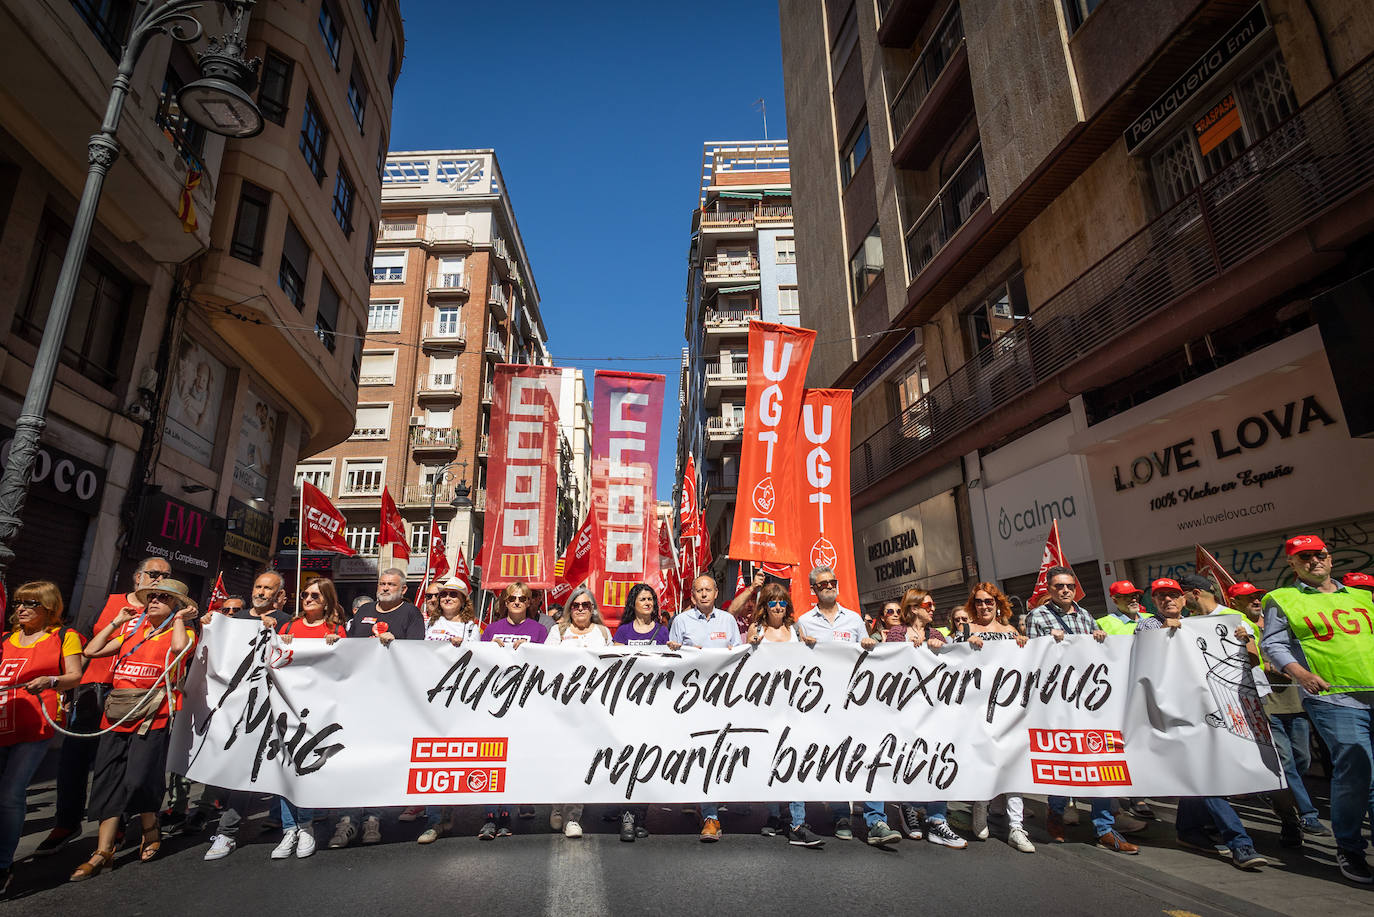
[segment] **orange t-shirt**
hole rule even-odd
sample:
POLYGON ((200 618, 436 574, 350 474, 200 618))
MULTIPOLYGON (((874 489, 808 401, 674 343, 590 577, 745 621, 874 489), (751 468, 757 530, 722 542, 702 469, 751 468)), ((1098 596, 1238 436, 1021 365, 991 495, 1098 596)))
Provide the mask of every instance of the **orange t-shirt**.
MULTIPOLYGON (((117 656, 108 656, 89 660, 84 671, 81 684, 109 684, 111 680, 111 670, 117 656)), ((105 627, 125 608, 133 608, 129 605, 126 593, 116 593, 109 596, 105 605, 99 615, 92 634, 97 634, 105 627)), ((123 629, 125 635, 133 630, 137 615, 135 619, 128 621, 123 629)), ((112 641, 117 639, 122 635, 117 633, 110 636, 112 641)))

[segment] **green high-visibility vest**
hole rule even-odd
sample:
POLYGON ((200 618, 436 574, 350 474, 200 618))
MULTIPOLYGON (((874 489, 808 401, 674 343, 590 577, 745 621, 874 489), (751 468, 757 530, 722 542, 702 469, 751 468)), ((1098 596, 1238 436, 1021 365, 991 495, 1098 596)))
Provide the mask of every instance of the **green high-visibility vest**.
POLYGON ((1332 685, 1348 685, 1357 687, 1334 687, 1331 693, 1340 693, 1374 686, 1374 596, 1365 590, 1346 588, 1330 593, 1304 591, 1296 587, 1283 587, 1270 592, 1269 596, 1282 611, 1307 660, 1307 668, 1332 685))
POLYGON ((1133 635, 1138 626, 1139 621, 1123 622, 1117 615, 1109 614, 1101 618, 1096 618, 1096 626, 1109 635, 1133 635))

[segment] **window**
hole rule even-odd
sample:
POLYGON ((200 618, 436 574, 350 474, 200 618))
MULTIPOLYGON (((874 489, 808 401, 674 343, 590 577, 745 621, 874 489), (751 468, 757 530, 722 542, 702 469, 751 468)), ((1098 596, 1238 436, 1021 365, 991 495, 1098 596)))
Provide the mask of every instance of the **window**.
POLYGON ((377 33, 378 13, 378 0, 361 0, 361 7, 372 34, 375 37, 377 33))
POLYGON ((776 259, 776 263, 781 264, 795 264, 796 260, 795 249, 795 241, 793 237, 778 237, 775 243, 776 259))
MULTIPOLYGON (((995 344, 1015 329, 1019 323, 1027 319, 1029 314, 1023 275, 1017 274, 998 288, 968 313, 967 322, 970 349, 972 354, 979 354, 995 344)), ((1001 347, 995 353, 1003 352, 1001 347)))
POLYGON ((271 198, 271 193, 245 180, 241 187, 233 234, 230 245, 231 256, 258 265, 262 263, 263 245, 271 198))
POLYGON ((841 171, 842 187, 847 187, 860 166, 867 157, 870 147, 869 126, 866 119, 861 126, 852 134, 841 155, 841 171))
POLYGON ((322 278, 314 332, 330 353, 334 352, 336 344, 335 333, 337 328, 340 305, 338 293, 327 278, 322 278))
POLYGON ((837 83, 847 64, 849 59, 857 44, 857 17, 855 4, 851 4, 846 13, 840 29, 830 51, 831 74, 832 82, 837 83))
POLYGON ((129 26, 134 5, 133 0, 72 0, 72 4, 80 16, 88 25, 100 43, 114 60, 118 61, 129 26))
MULTIPOLYGON (((103 387, 112 386, 118 378, 117 370, 124 347, 125 321, 131 310, 133 284, 102 258, 89 250, 81 268, 61 351, 62 362, 103 387)), ((39 229, 35 268, 26 298, 16 312, 13 326, 15 333, 36 344, 40 341, 67 246, 70 229, 54 217, 45 214, 39 229)))
POLYGON ((348 545, 360 556, 372 556, 378 554, 379 525, 350 525, 345 528, 344 538, 348 545))
POLYGON ((359 385, 391 385, 395 384, 396 362, 396 351, 370 351, 362 355, 359 385))
POLYGON ((321 182, 325 173, 324 159, 329 133, 324 124, 318 105, 312 95, 307 93, 306 102, 301 131, 299 147, 317 182, 321 182))
POLYGON ((355 427, 351 439, 386 439, 389 434, 391 414, 391 408, 389 404, 377 404, 367 405, 359 404, 356 409, 355 416, 355 427))
POLYGON ((265 56, 262 71, 262 79, 259 97, 259 108, 264 117, 284 127, 289 106, 289 97, 294 65, 292 61, 269 48, 265 56))
POLYGON ((787 316, 795 316, 799 314, 798 288, 794 286, 779 287, 778 294, 778 310, 780 315, 787 316))
POLYGON ((355 67, 350 76, 347 97, 347 101, 360 130, 363 129, 368 96, 365 84, 362 77, 355 67))
POLYGON ((380 138, 377 153, 377 172, 380 180, 384 175, 387 151, 387 143, 385 135, 380 138))
MULTIPOLYGON (((430 533, 427 525, 416 525, 411 527, 410 536, 411 552, 413 556, 427 553, 429 548, 429 537, 430 533)), ((440 539, 447 547, 449 523, 435 521, 435 525, 440 533, 440 539)), ((428 477, 422 485, 422 491, 427 497, 434 484, 428 477)), ((447 494, 441 490, 441 496, 447 498, 447 494)))
POLYGON ((1091 13, 1101 4, 1104 0, 1063 0, 1068 30, 1071 33, 1077 30, 1091 13))
POLYGON ((379 495, 384 487, 385 463, 384 459, 365 459, 357 460, 345 459, 343 466, 343 480, 340 496, 351 495, 356 496, 379 495))
POLYGON ((366 281, 371 283, 371 267, 375 253, 375 249, 377 238, 377 230, 375 224, 369 221, 368 226, 368 240, 364 259, 362 263, 366 281))
POLYGON ((400 330, 401 300, 377 300, 369 303, 367 332, 396 332, 400 330))
POLYGON ((330 0, 322 0, 318 20, 319 31, 323 38, 329 56, 336 70, 338 69, 341 49, 341 18, 330 0))
POLYGON ((884 262, 878 224, 876 222, 851 257, 850 264, 851 287, 855 302, 861 299, 883 270, 884 262))
MULTIPOLYGON (((1166 137, 1150 158, 1150 170, 1160 208, 1166 209, 1186 197, 1200 184, 1220 172, 1250 146, 1284 122, 1297 111, 1297 103, 1283 58, 1275 51, 1232 84, 1223 88, 1220 95, 1208 96, 1203 104, 1195 108, 1183 127, 1166 137)), ((1300 139, 1295 133, 1294 143, 1300 139)))
POLYGON ((900 370, 894 383, 896 391, 898 411, 904 411, 927 394, 930 388, 927 359, 922 353, 914 363, 900 370))
POLYGON ((363 351, 363 336, 359 335, 354 338, 354 347, 350 370, 350 377, 353 384, 357 385, 359 381, 361 362, 363 351))
POLYGON ((198 78, 195 65, 185 47, 181 45, 174 45, 161 87, 158 107, 155 114, 155 121, 188 166, 203 171, 204 167, 201 161, 207 130, 182 114, 177 95, 186 83, 198 78))
POLYGON ((341 163, 336 174, 336 184, 332 204, 332 210, 336 221, 344 232, 346 237, 350 236, 353 229, 351 220, 353 211, 355 195, 355 187, 341 163))
POLYGON ((398 62, 398 53, 396 48, 393 44, 390 54, 390 58, 388 66, 387 77, 389 87, 394 93, 394 87, 399 73, 398 62))
POLYGON ((404 280, 406 255, 406 251, 382 251, 375 254, 372 260, 372 282, 377 283, 401 282, 404 280))
POLYGON ((303 462, 297 464, 295 472, 295 485, 298 489, 302 481, 307 481, 322 491, 328 496, 332 496, 333 461, 323 462, 303 462))
POLYGON ((444 307, 435 310, 435 332, 437 336, 454 336, 460 334, 461 324, 461 309, 456 307, 444 307))
POLYGON ((464 271, 465 259, 462 255, 455 257, 440 257, 432 287, 448 289, 462 288, 464 284, 464 271))
POLYGON ((279 269, 278 284, 299 311, 304 309, 305 279, 307 275, 310 257, 310 249, 292 221, 288 217, 279 269))

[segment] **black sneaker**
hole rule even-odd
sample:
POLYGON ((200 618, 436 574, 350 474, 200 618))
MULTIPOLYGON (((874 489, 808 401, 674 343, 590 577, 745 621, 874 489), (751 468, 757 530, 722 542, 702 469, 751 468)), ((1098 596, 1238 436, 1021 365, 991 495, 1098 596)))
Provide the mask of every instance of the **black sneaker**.
POLYGON ((769 815, 760 831, 763 836, 770 837, 776 836, 782 828, 779 816, 769 815))
POLYGON ((490 840, 495 839, 497 832, 496 824, 492 821, 487 821, 482 826, 477 836, 481 840, 490 840))
POLYGON ((635 834, 637 839, 643 839, 651 836, 646 827, 640 824, 635 827, 635 834))
POLYGON ((833 831, 834 835, 837 839, 850 840, 854 837, 852 829, 851 820, 846 817, 835 818, 833 831))
POLYGON ((60 827, 54 827, 46 838, 35 848, 35 855, 41 857, 53 855, 81 836, 82 832, 80 829, 73 830, 60 827))
POLYGON ((204 832, 209 820, 209 813, 204 809, 198 807, 189 813, 183 823, 182 828, 182 833, 193 834, 198 834, 204 832))
POLYGON ((621 817, 621 827, 619 835, 619 839, 623 842, 633 842, 636 840, 635 819, 633 814, 627 811, 621 817))
POLYGON ((1338 848, 1336 857, 1339 870, 1346 879, 1361 884, 1374 884, 1374 875, 1370 869, 1362 851, 1355 851, 1338 848))
POLYGON ((1300 823, 1301 829, 1303 833, 1315 836, 1329 836, 1333 833, 1315 816, 1309 816, 1302 819, 1300 823))
POLYGON ((803 824, 789 830, 787 834, 789 845, 817 849, 825 846, 825 841, 811 831, 809 825, 803 824))
POLYGON ((1284 848, 1299 848, 1303 846, 1304 842, 1303 832, 1300 825, 1295 822, 1282 824, 1280 834, 1280 846, 1284 848))
POLYGON ((909 840, 923 840, 922 822, 920 812, 915 806, 906 803, 902 803, 898 806, 900 818, 901 830, 909 840))

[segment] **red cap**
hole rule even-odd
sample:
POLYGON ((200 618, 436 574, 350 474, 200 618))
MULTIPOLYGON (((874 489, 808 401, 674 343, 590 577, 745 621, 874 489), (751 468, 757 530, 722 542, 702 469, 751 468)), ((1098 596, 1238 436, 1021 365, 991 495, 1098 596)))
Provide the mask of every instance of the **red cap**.
POLYGON ((1306 551, 1320 551, 1326 549, 1326 544, 1316 535, 1303 535, 1288 539, 1285 543, 1285 553, 1290 556, 1306 551))
POLYGON ((1360 572, 1349 572, 1343 576, 1342 581, 1343 585, 1347 587, 1352 587, 1370 590, 1374 590, 1374 576, 1360 572))
POLYGON ((1249 582, 1240 582, 1231 586, 1227 591, 1227 597, 1233 599, 1238 597, 1263 593, 1263 591, 1249 582))
POLYGON ((1176 591, 1181 594, 1183 590, 1181 586, 1176 580, 1169 578, 1160 578, 1152 582, 1151 587, 1151 593, 1167 589, 1176 591))
POLYGON ((1109 594, 1113 597, 1122 596, 1139 595, 1143 594, 1143 590, 1137 588, 1129 579, 1112 583, 1109 588, 1109 594))

